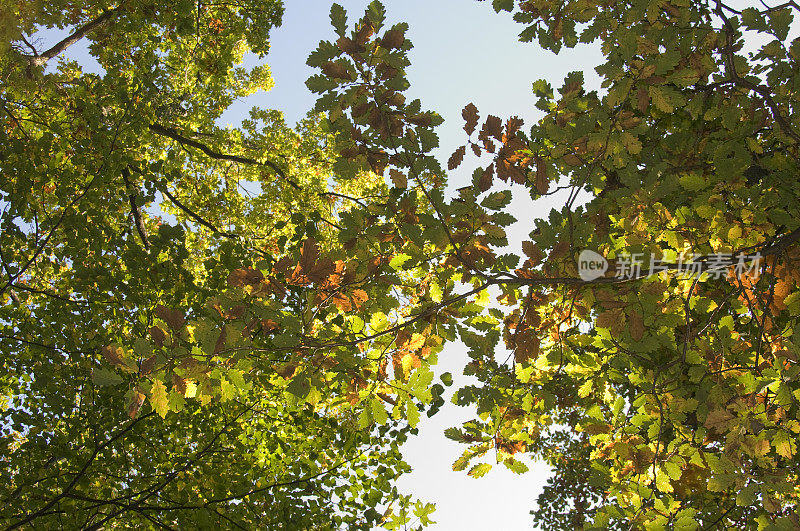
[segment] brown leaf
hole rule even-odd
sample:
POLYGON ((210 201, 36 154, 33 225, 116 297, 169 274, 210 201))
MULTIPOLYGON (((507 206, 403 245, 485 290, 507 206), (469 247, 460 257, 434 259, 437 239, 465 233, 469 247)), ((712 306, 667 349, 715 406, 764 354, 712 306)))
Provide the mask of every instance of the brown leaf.
POLYGON ((501 119, 493 115, 489 115, 486 120, 482 129, 480 138, 484 139, 489 137, 493 137, 499 141, 502 141, 503 136, 502 131, 503 124, 501 119))
POLYGON ((479 121, 479 115, 477 107, 474 104, 470 103, 462 109, 462 116, 466 122, 464 128, 465 132, 470 136, 475 130, 479 121))
POLYGON ((498 438, 495 443, 498 449, 510 455, 514 455, 516 453, 525 451, 526 447, 525 443, 522 441, 515 441, 503 440, 498 438))
POLYGON ((476 143, 470 143, 470 146, 474 154, 479 157, 482 153, 482 150, 480 145, 476 143))
POLYGON ((131 419, 135 418, 144 402, 145 396, 138 387, 133 390, 130 402, 128 408, 128 414, 131 419))
POLYGON ((255 286, 264 280, 264 275, 258 270, 249 267, 234 270, 230 273, 227 279, 227 285, 234 287, 241 287, 245 285, 255 286))
POLYGON ((213 354, 217 354, 223 351, 225 347, 227 336, 227 327, 223 326, 216 342, 213 354))
POLYGON ((628 315, 629 319, 629 331, 633 340, 637 342, 641 340, 644 334, 645 329, 642 314, 634 310, 628 315))
POLYGON ((448 161, 448 169, 453 170, 460 166, 463 161, 464 157, 466 153, 466 146, 461 146, 451 155, 448 161))
POLYGON ((139 371, 140 375, 147 375, 152 372, 155 366, 156 362, 156 357, 157 356, 153 355, 141 363, 139 371))
POLYGON ((105 346, 101 348, 101 352, 106 361, 112 365, 121 368, 127 368, 127 365, 124 361, 124 351, 120 347, 112 346, 105 346))
POLYGON ((607 328, 613 330, 618 327, 618 323, 625 317, 622 311, 618 309, 607 310, 600 313, 595 320, 595 325, 600 328, 607 328))
POLYGON ((288 380, 294 375, 296 371, 299 366, 297 362, 289 362, 279 366, 275 369, 277 374, 283 378, 288 380))
POLYGON ((544 160, 537 156, 536 159, 536 177, 535 184, 537 191, 541 196, 547 193, 549 189, 549 180, 547 175, 546 166, 544 160))
POLYGON ((310 272, 314 267, 319 257, 319 252, 317 242, 313 237, 309 237, 304 242, 301 252, 301 256, 298 265, 304 273, 310 272))
POLYGON ((163 347, 167 337, 166 333, 158 326, 154 326, 149 329, 150 335, 156 345, 160 347, 163 347))
POLYGON ((514 351, 515 361, 518 363, 522 363, 534 359, 538 356, 540 349, 540 341, 534 330, 530 329, 522 329, 514 335, 515 347, 514 351))
POLYGON ((348 70, 346 66, 337 62, 329 61, 322 65, 321 69, 323 73, 327 76, 335 79, 352 80, 352 76, 348 70))
POLYGON ((414 115, 408 118, 408 122, 421 127, 430 127, 432 124, 432 115, 428 113, 419 113, 421 114, 414 115))
POLYGON ((704 426, 709 429, 721 433, 726 430, 730 421, 734 419, 734 415, 725 409, 717 409, 709 413, 704 423, 704 426))
POLYGON ((569 241, 565 240, 561 240, 554 246, 549 255, 548 260, 554 260, 566 255, 569 250, 569 241))
POLYGON ((394 49, 399 48, 403 45, 405 41, 405 37, 403 32, 399 30, 394 29, 387 31, 381 41, 382 46, 388 49, 394 49))
POLYGON ((524 120, 518 117, 514 116, 509 118, 506 124, 506 135, 508 141, 516 135, 516 134, 524 124, 524 120))
POLYGON ((396 405, 396 400, 392 397, 384 393, 379 392, 375 394, 383 400, 388 403, 394 405, 396 405))
POLYGON ((162 305, 158 305, 155 310, 156 315, 165 322, 171 329, 178 331, 185 325, 185 316, 181 310, 168 308, 162 305))
POLYGON ((172 386, 173 390, 179 393, 180 395, 185 396, 187 387, 185 379, 181 377, 174 373, 173 372, 171 377, 172 381, 172 386))
POLYGON ((340 50, 350 55, 359 54, 366 50, 363 46, 356 43, 352 40, 346 37, 342 37, 337 40, 337 45, 340 50))
POLYGON ((535 265, 539 263, 544 257, 544 253, 531 241, 524 241, 522 244, 522 249, 524 254, 530 258, 531 265, 535 265))
POLYGON ((490 164, 483 172, 479 180, 478 185, 479 190, 482 192, 489 190, 492 185, 493 180, 494 176, 494 164, 490 164))
POLYGON ((365 18, 366 19, 362 19, 361 24, 359 28, 354 37, 355 42, 360 45, 363 45, 367 43, 374 32, 371 22, 365 18))
POLYGON ((649 105, 649 95, 647 89, 642 87, 637 90, 637 104, 638 110, 645 114, 649 105))
POLYGON ((403 189, 407 188, 408 183, 406 175, 396 169, 392 168, 389 172, 391 180, 396 188, 403 189))

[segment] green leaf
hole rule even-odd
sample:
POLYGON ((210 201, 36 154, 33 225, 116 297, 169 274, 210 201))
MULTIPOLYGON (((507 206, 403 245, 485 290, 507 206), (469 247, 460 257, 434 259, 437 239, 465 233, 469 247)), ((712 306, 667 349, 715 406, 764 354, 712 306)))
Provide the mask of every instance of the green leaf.
POLYGON ((92 379, 95 385, 100 386, 113 386, 117 385, 123 381, 123 378, 115 372, 105 368, 99 367, 92 370, 92 379))
POLYGON ((289 393, 300 399, 304 399, 309 393, 311 386, 307 377, 303 374, 299 374, 290 381, 286 389, 289 393))
POLYGON ((347 24, 347 14, 345 9, 340 5, 336 3, 331 5, 330 16, 330 20, 332 25, 336 31, 337 34, 342 37, 345 35, 347 24))

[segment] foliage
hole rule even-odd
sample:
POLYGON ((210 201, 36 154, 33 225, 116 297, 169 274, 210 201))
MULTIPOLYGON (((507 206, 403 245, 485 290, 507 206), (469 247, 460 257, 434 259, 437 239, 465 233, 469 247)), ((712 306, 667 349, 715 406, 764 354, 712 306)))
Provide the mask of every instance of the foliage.
POLYGON ((356 22, 337 4, 330 10, 335 42, 322 41, 307 61, 320 72, 308 80, 319 111, 293 132, 274 111, 254 110, 241 129, 223 130, 213 123, 234 98, 270 84, 267 70, 234 68, 247 49, 264 53, 268 29, 280 20, 277 2, 198 8, 192 4, 82 9, 25 8, 7 35, 29 34, 34 20, 88 37, 103 74, 85 73, 74 62, 43 70, 58 53, 32 54, 20 36, 3 59, 2 258, 4 304, 0 310, 6 404, 3 438, 3 522, 92 527, 176 526, 317 528, 386 526, 426 525, 432 508, 397 492, 392 481, 407 469, 397 449, 421 419, 438 411, 448 376, 433 384, 436 356, 446 341, 461 340, 469 352, 464 372, 481 382, 455 391, 454 403, 475 406, 477 417, 445 435, 468 446, 453 468, 480 478, 496 463, 522 474, 524 453, 546 460, 555 470, 533 517, 544 528, 693 529, 723 527, 795 528, 798 490, 796 434, 800 432, 798 214, 797 41, 787 41, 796 4, 735 10, 721 2, 494 0, 495 11, 510 11, 523 28, 521 38, 553 51, 593 42, 604 52, 601 91, 586 91, 581 73, 569 74, 557 94, 544 80, 532 85, 544 117, 527 131, 519 118, 484 117, 472 103, 463 110, 467 140, 442 167, 433 155, 442 118, 406 97, 409 43, 406 24, 386 25, 383 5, 374 1, 356 22), (743 274, 725 262, 723 276, 681 277, 672 268, 648 269, 635 278, 580 279, 576 259, 587 248, 620 263, 627 252, 674 262, 680 254, 761 253, 760 270, 743 274), (519 254, 506 254, 511 194, 528 193, 535 199, 566 190, 565 206, 538 222, 519 254), (468 151, 491 159, 454 198, 445 198, 446 173, 463 164, 468 151))

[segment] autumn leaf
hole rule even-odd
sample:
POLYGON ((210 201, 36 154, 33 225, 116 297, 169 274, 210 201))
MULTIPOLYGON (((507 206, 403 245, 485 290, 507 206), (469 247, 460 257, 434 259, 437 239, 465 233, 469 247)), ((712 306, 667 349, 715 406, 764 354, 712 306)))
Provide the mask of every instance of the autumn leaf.
POLYGON ((713 430, 719 433, 723 433, 726 429, 731 420, 735 419, 734 415, 725 409, 717 409, 710 412, 706 418, 704 425, 707 429, 713 430))
POLYGON ((537 156, 535 159, 536 165, 536 180, 535 184, 537 192, 542 195, 546 194, 549 189, 549 180, 547 174, 546 165, 543 159, 537 156))
POLYGON ((465 120, 465 124, 464 129, 467 134, 470 135, 474 132, 478 124, 479 120, 479 116, 477 107, 474 104, 470 103, 462 109, 462 116, 465 120))
POLYGON ((649 107, 650 97, 646 88, 642 87, 638 89, 636 94, 637 102, 637 107, 640 112, 645 113, 649 107))
POLYGON ((155 314, 166 323, 172 330, 177 331, 181 330, 185 323, 185 317, 182 311, 178 309, 170 309, 162 305, 158 305, 155 310, 155 314))
POLYGON ((235 287, 241 287, 246 285, 253 286, 258 284, 264 281, 264 274, 257 270, 252 268, 242 268, 231 271, 227 279, 227 285, 235 287))
POLYGON ((131 391, 130 397, 128 403, 128 416, 132 419, 136 418, 140 409, 144 402, 145 396, 137 386, 136 388, 131 391))
POLYGON ((640 341, 644 334, 645 329, 642 314, 634 310, 628 313, 629 327, 629 331, 633 340, 636 341, 640 341))
POLYGON ((403 32, 396 29, 391 30, 387 31, 381 41, 382 46, 388 49, 395 49, 399 48, 403 45, 405 41, 405 37, 403 32))
POLYGON ((502 121, 500 118, 493 115, 489 115, 484 124, 480 133, 479 138, 487 142, 489 137, 492 137, 502 142, 502 121))
POLYGON ((392 182, 396 188, 403 189, 407 188, 408 183, 407 178, 405 174, 393 168, 389 170, 389 172, 392 182))
POLYGON ((324 74, 329 77, 336 79, 348 80, 352 80, 352 76, 346 66, 338 62, 329 61, 321 67, 324 74))
POLYGON ((150 393, 150 401, 154 411, 164 419, 169 410, 167 391, 165 386, 161 380, 155 380, 152 385, 150 393))
POLYGON ((466 146, 461 146, 451 155, 448 161, 448 169, 453 170, 460 166, 464 158, 466 151, 466 146))

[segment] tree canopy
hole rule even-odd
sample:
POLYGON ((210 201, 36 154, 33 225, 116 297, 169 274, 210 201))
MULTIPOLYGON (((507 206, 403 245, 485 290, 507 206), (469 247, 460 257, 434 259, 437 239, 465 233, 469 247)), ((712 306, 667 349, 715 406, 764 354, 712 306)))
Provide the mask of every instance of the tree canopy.
POLYGON ((435 373, 437 355, 448 341, 464 343, 464 372, 480 382, 455 390, 453 402, 475 409, 474 419, 444 433, 466 447, 452 467, 478 479, 498 464, 524 474, 523 454, 547 461, 554 473, 534 507, 532 523, 546 529, 795 529, 799 526, 800 340, 800 189, 798 182, 800 40, 789 40, 796 2, 740 8, 723 2, 678 0, 493 0, 493 10, 511 12, 525 40, 552 52, 590 42, 603 51, 600 91, 586 89, 581 71, 568 75, 559 89, 531 79, 541 121, 526 125, 517 116, 497 117, 464 101, 464 143, 445 161, 436 160, 438 113, 407 97, 408 24, 386 24, 386 8, 377 0, 356 17, 333 3, 330 32, 308 59, 317 106, 296 128, 286 125, 279 110, 253 109, 240 128, 220 128, 217 120, 235 99, 272 86, 268 66, 242 67, 247 52, 264 57, 283 10, 280 0, 221 3, 134 0, 119 2, 2 1, 0 172, 0 388, 2 392, 0 519, 4 528, 130 529, 393 529, 428 525, 434 505, 399 491, 394 480, 409 470, 398 447, 416 433, 421 414, 436 415, 452 375, 435 373), (509 247, 510 201, 518 193, 537 199, 559 193, 569 196, 562 207, 531 223, 529 240, 509 247), (65 49, 85 38, 100 74, 64 57, 65 49), (475 167, 471 180, 447 195, 448 175, 465 163, 475 167), (60 30, 66 37, 44 51, 32 38, 42 27, 60 30), (589 278, 581 266, 586 255, 608 267, 589 278), (693 275, 681 268, 692 254, 693 275))

